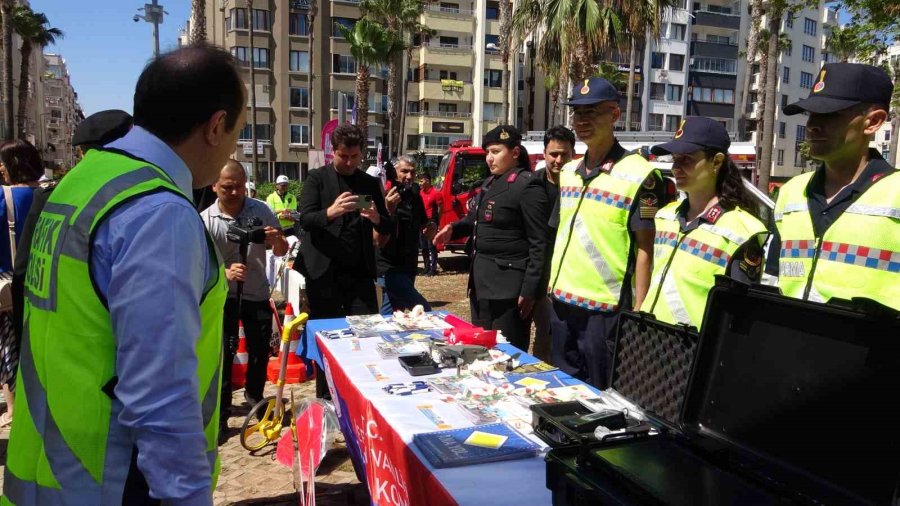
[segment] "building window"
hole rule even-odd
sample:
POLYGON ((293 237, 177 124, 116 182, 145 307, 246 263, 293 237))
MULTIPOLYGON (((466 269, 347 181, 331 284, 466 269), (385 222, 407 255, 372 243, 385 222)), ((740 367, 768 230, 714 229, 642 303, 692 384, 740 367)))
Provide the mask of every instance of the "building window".
POLYGON ((710 57, 696 57, 692 59, 691 69, 694 70, 704 72, 728 74, 736 74, 736 60, 710 57))
POLYGON ((419 111, 419 102, 417 101, 408 101, 407 104, 407 113, 418 113, 419 111))
POLYGON ((502 104, 486 102, 483 107, 483 121, 493 121, 502 118, 502 104))
POLYGON ((294 144, 309 145, 309 132, 308 125, 296 124, 290 124, 290 144, 294 144))
POLYGON ((787 45, 781 49, 782 54, 789 57, 792 56, 792 45, 787 45))
POLYGON ((345 98, 345 105, 349 115, 349 112, 355 104, 355 93, 351 91, 342 92, 337 90, 331 90, 331 103, 330 105, 331 109, 335 110, 339 109, 339 97, 343 94, 345 98))
POLYGON ((290 107, 295 108, 309 108, 309 92, 307 88, 297 87, 290 87, 290 107))
POLYGON ((231 52, 232 54, 238 62, 240 66, 249 67, 249 53, 247 47, 236 46, 231 48, 231 52))
POLYGON ((793 17, 792 15, 789 11, 785 16, 785 25, 788 29, 793 28, 793 17))
POLYGON ((683 86, 679 85, 668 85, 666 92, 666 100, 671 101, 681 101, 683 86))
POLYGON ((233 28, 239 30, 244 30, 249 29, 249 21, 246 9, 242 8, 231 9, 231 17, 229 18, 231 22, 228 27, 229 31, 231 28, 230 24, 233 23, 233 28))
POLYGON ((801 72, 800 79, 800 84, 801 88, 811 88, 813 83, 813 75, 805 72, 801 72))
POLYGON ((784 122, 779 122, 779 132, 778 134, 779 138, 784 139, 786 135, 786 123, 784 122))
POLYGON ((269 49, 265 48, 254 48, 253 55, 254 53, 254 67, 267 69, 271 67, 269 67, 269 49))
POLYGON ((663 83, 651 83, 650 94, 650 98, 656 100, 661 100, 665 98, 666 85, 663 83))
MULTIPOLYGON (((257 124, 256 127, 257 141, 271 141, 271 125, 265 124, 257 124)), ((247 123, 239 135, 239 141, 252 141, 251 124, 247 123)))
POLYGON ((782 82, 786 84, 790 84, 790 68, 786 66, 782 68, 782 82))
POLYGON ((665 130, 669 132, 675 132, 678 128, 681 122, 681 115, 666 115, 665 119, 666 123, 665 126, 665 130))
POLYGON ((884 159, 889 159, 890 157, 890 150, 888 146, 883 146, 882 149, 881 154, 884 159))
POLYGON ((253 11, 253 29, 256 31, 271 31, 271 27, 270 20, 269 11, 265 10, 255 9, 253 11))
POLYGON ((664 122, 664 115, 651 113, 649 116, 649 120, 648 131, 662 131, 664 122))
MULTIPOLYGON (((715 103, 730 104, 734 104, 734 90, 728 89, 723 89, 700 87, 696 86, 692 88, 692 93, 691 97, 693 101, 715 103)), ((756 100, 751 96, 751 102, 755 102, 756 100)))
POLYGON ((459 4, 453 3, 444 2, 440 2, 440 11, 443 12, 459 14, 460 10, 459 4))
POLYGON ((782 94, 781 97, 781 106, 782 108, 787 106, 789 101, 788 96, 789 95, 782 94))
POLYGON ((502 87, 502 70, 486 69, 484 75, 484 86, 488 87, 497 88, 502 87))
POLYGON ((439 72, 439 78, 443 80, 444 79, 457 80, 457 75, 459 74, 455 71, 441 70, 439 72))
MULTIPOLYGON (((499 35, 485 34, 485 51, 490 52, 499 53, 499 35)), ((458 45, 458 39, 456 39, 456 45, 458 45)))
POLYGON ((669 64, 668 69, 674 71, 684 71, 684 64, 685 56, 680 54, 669 54, 669 64))
POLYGON ((656 69, 662 69, 666 66, 664 65, 665 59, 665 53, 655 52, 651 52, 651 68, 656 69))
MULTIPOLYGON (((355 61, 351 55, 347 55, 333 54, 333 72, 341 74, 356 74, 357 68, 355 61)), ((308 67, 308 54, 307 56, 307 69, 308 67)))
POLYGON ((309 72, 309 52, 305 51, 295 51, 291 50, 289 54, 289 70, 295 72, 309 72))
POLYGON ((289 35, 308 36, 309 34, 307 14, 292 12, 289 15, 289 35))
POLYGON ((446 113, 457 113, 457 104, 453 103, 439 103, 439 112, 446 113))
POLYGON ((806 126, 802 125, 797 125, 796 128, 796 142, 799 143, 805 140, 806 128, 806 126))
POLYGON ((336 17, 332 17, 332 37, 339 38, 343 38, 341 31, 338 27, 343 26, 348 29, 352 29, 356 21, 356 19, 336 17))
POLYGON ((499 2, 491 1, 486 2, 486 18, 490 20, 499 20, 499 2))
POLYGON ((891 139, 891 130, 885 130, 884 133, 884 141, 885 141, 889 142, 891 139))
POLYGON ((815 36, 817 31, 817 22, 814 20, 809 18, 805 18, 804 23, 804 33, 808 35, 815 36))
POLYGON ((803 44, 802 49, 802 60, 806 62, 814 62, 815 54, 815 49, 812 47, 803 44))
POLYGON ((685 39, 686 29, 686 24, 672 23, 671 22, 669 32, 669 38, 675 40, 682 41, 685 39))
POLYGON ((784 162, 784 150, 782 149, 778 149, 777 152, 777 158, 776 163, 778 166, 782 166, 784 162))
POLYGON ((712 4, 707 4, 706 7, 708 12, 720 13, 723 14, 732 14, 732 8, 728 6, 723 6, 712 4))
POLYGON ((731 41, 730 37, 726 36, 711 34, 706 34, 706 42, 719 44, 723 44, 730 45, 731 41))

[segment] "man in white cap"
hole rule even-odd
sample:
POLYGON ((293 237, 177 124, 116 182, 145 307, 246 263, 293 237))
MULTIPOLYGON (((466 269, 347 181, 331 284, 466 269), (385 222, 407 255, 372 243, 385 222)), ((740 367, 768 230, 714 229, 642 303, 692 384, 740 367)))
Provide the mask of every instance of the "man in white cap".
POLYGON ((247 181, 245 185, 247 192, 247 194, 250 198, 257 199, 257 192, 255 183, 251 181, 247 181))
POLYGON ((294 194, 288 193, 289 181, 288 177, 284 175, 279 175, 276 179, 276 191, 272 193, 267 197, 266 202, 278 218, 285 235, 294 235, 294 214, 297 210, 297 200, 294 194))

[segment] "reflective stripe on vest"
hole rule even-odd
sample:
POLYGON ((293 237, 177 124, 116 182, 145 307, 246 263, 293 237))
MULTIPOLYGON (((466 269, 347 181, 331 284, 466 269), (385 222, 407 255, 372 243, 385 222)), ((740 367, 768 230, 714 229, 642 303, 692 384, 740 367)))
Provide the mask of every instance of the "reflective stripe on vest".
POLYGON ((822 302, 835 298, 850 300, 855 297, 869 298, 895 309, 900 309, 900 199, 900 172, 886 176, 874 183, 845 210, 821 237, 816 237, 807 204, 808 198, 806 190, 814 173, 803 174, 792 179, 782 187, 776 207, 776 223, 782 242, 779 263, 779 286, 785 295, 822 302))
POLYGON ((636 153, 620 159, 608 173, 603 171, 586 184, 576 170, 582 162, 578 159, 566 165, 560 173, 560 207, 559 226, 551 264, 550 293, 557 300, 593 311, 616 311, 620 302, 630 254, 633 248, 628 221, 633 204, 641 185, 654 170, 649 163, 636 153))
MULTIPOLYGON (((190 201, 160 169, 119 154, 92 150, 53 192, 36 225, 26 280, 25 326, 20 354, 17 409, 10 437, 6 471, 4 501, 19 504, 120 504, 134 447, 131 431, 117 422, 121 406, 102 390, 116 374, 115 362, 116 348, 109 313, 93 286, 89 267, 90 237, 108 213, 129 200, 152 192, 171 191, 190 201)), ((202 329, 197 344, 197 376, 208 458, 215 473, 218 468, 216 448, 220 383, 222 311, 227 291, 224 272, 211 239, 207 237, 210 266, 217 274, 207 287, 200 308, 202 329)))
POLYGON ((739 208, 725 212, 717 219, 715 224, 703 223, 685 235, 681 231, 677 210, 679 202, 669 204, 656 214, 656 234, 654 242, 654 270, 643 310, 654 314, 657 319, 672 324, 680 323, 699 328, 702 323, 709 291, 714 284, 716 275, 724 274, 731 258, 740 247, 766 233, 765 224, 739 208))
MULTIPOLYGON (((277 191, 273 191, 268 197, 266 201, 276 215, 280 211, 287 209, 294 211, 297 209, 297 204, 296 197, 290 193, 285 194, 284 198, 282 198, 278 195, 277 191)), ((292 226, 294 222, 291 220, 283 219, 279 218, 279 222, 283 228, 292 226)))

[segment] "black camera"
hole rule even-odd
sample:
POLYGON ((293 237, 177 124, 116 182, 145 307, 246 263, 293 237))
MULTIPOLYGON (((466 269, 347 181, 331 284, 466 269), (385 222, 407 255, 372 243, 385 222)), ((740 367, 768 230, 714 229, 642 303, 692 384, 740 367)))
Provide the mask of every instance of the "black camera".
POLYGON ((407 200, 412 197, 417 193, 416 186, 414 182, 406 182, 404 183, 398 183, 397 187, 402 199, 407 200))
POLYGON ((229 223, 226 235, 228 241, 243 245, 248 245, 252 243, 259 244, 265 243, 266 237, 266 233, 260 218, 255 217, 246 219, 242 222, 238 220, 229 223))

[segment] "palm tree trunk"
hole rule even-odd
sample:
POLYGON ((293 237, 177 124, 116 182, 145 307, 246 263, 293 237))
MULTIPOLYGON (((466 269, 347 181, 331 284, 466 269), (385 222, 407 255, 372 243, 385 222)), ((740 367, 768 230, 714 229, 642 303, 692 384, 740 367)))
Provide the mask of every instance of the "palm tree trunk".
POLYGON ((402 78, 403 82, 402 86, 401 113, 399 130, 398 155, 401 154, 405 150, 406 132, 405 128, 407 123, 408 111, 408 93, 409 81, 407 78, 409 65, 411 64, 412 52, 412 48, 411 47, 406 50, 406 59, 404 65, 404 72, 402 78))
POLYGON ((762 14, 762 0, 751 0, 751 18, 748 37, 746 54, 747 66, 743 79, 743 84, 740 102, 740 111, 738 125, 739 139, 743 140, 747 138, 747 126, 748 116, 747 109, 752 67, 756 60, 760 27, 762 14))
MULTIPOLYGON (((898 137, 900 137, 900 114, 895 113, 891 121, 891 139, 889 147, 890 151, 890 158, 889 162, 892 167, 896 167, 900 158, 898 155, 898 137)), ((896 82, 894 86, 897 86, 896 82)))
POLYGON ((770 13, 769 26, 769 36, 767 52, 767 60, 765 94, 765 116, 763 126, 760 157, 758 167, 758 186, 762 191, 767 192, 772 166, 772 159, 774 136, 775 100, 777 81, 778 53, 778 33, 783 13, 770 13))
POLYGON ((368 102, 369 82, 370 72, 368 66, 363 64, 358 63, 355 101, 356 105, 356 123, 364 136, 364 151, 367 151, 368 141, 368 102))
POLYGON ((30 60, 33 49, 32 43, 27 39, 23 39, 21 50, 20 75, 20 80, 18 93, 19 97, 18 109, 17 116, 18 122, 17 134, 20 139, 26 139, 27 135, 28 116, 29 106, 29 86, 30 60))
POLYGON ((388 132, 387 147, 388 159, 393 155, 394 121, 396 117, 396 95, 397 91, 395 82, 397 75, 397 71, 396 56, 391 59, 388 65, 388 76, 387 91, 388 95, 387 114, 388 132))
POLYGON ((557 111, 558 89, 558 85, 550 94, 551 105, 550 113, 545 124, 545 130, 546 130, 553 126, 556 122, 557 111))
POLYGON ((2 15, 3 70, 2 68, 3 92, 4 126, 4 139, 12 139, 14 135, 14 110, 13 95, 14 91, 13 80, 13 52, 14 50, 12 41, 13 35, 12 16, 15 0, 0 0, 0 12, 2 15))
POLYGON ((253 163, 252 173, 254 181, 260 181, 260 175, 257 146, 256 97, 255 61, 254 54, 255 50, 254 45, 253 0, 248 0, 247 5, 248 10, 249 28, 250 74, 251 139, 252 145, 252 165, 253 163))
POLYGON ((511 84, 510 57, 511 49, 510 30, 512 5, 510 0, 500 0, 500 31, 501 59, 503 66, 501 89, 503 90, 502 111, 502 124, 510 124, 509 117, 510 102, 509 97, 511 89, 511 84))
POLYGON ((315 137, 313 133, 314 101, 314 56, 315 52, 314 45, 315 20, 317 8, 317 4, 316 0, 311 0, 309 4, 309 8, 307 12, 309 45, 309 55, 308 94, 309 101, 308 106, 308 133, 309 137, 308 154, 315 148, 315 137))
POLYGON ((206 1, 202 0, 192 0, 192 15, 190 41, 193 43, 202 42, 207 40, 207 24, 205 8, 206 1))
POLYGON ((630 131, 631 127, 633 106, 633 93, 635 77, 637 54, 636 40, 634 36, 632 36, 630 42, 630 57, 628 81, 626 92, 627 93, 626 106, 625 131, 630 131))

